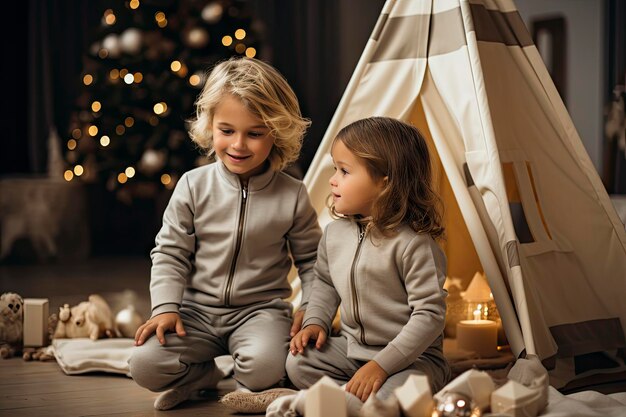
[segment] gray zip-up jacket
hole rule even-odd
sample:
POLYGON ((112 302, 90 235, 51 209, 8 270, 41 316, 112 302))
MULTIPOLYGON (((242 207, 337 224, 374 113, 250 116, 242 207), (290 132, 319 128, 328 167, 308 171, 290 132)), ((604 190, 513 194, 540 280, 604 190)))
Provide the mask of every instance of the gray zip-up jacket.
POLYGON ((446 309, 445 300, 447 293, 443 288, 446 274, 446 257, 430 235, 418 234, 407 226, 401 226, 398 234, 389 238, 373 238, 354 222, 346 219, 340 219, 327 224, 318 249, 318 260, 315 267, 316 279, 305 315, 303 327, 313 324, 321 325, 328 333, 339 305, 342 332, 348 339, 348 358, 366 361, 374 360, 390 375, 407 368, 421 355, 428 355, 437 362, 445 363, 443 352, 443 333, 446 309))
POLYGON ((218 307, 238 307, 290 296, 292 290, 287 278, 293 260, 302 282, 302 307, 306 306, 314 277, 313 268, 321 232, 316 213, 311 205, 307 191, 302 182, 282 172, 267 170, 262 174, 249 178, 247 187, 219 161, 191 170, 180 178, 164 213, 162 226, 156 238, 156 245, 151 252, 152 263, 150 289, 152 304, 152 315, 178 311, 183 298, 204 305, 218 307))

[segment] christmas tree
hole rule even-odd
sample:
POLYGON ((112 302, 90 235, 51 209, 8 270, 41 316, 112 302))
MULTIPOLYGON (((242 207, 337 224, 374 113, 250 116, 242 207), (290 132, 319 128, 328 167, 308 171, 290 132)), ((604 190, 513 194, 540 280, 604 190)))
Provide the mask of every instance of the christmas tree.
POLYGON ((194 101, 202 88, 208 72, 215 63, 234 55, 254 57, 259 47, 254 22, 242 0, 132 0, 124 2, 106 2, 109 6, 103 7, 101 24, 95 28, 90 48, 84 55, 84 68, 80 79, 81 91, 72 114, 64 146, 67 168, 63 175, 67 181, 80 180, 91 183, 101 183, 123 200, 132 201, 133 196, 152 197, 162 188, 172 189, 182 173, 205 162, 205 157, 192 145, 187 132, 187 120, 194 115, 194 101))

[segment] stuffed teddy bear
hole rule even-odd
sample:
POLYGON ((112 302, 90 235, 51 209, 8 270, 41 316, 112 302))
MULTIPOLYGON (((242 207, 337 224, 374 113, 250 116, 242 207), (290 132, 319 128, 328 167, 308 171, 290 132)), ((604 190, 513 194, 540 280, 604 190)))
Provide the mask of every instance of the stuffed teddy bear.
POLYGON ((0 355, 3 359, 11 357, 20 352, 22 348, 23 338, 23 300, 21 296, 15 293, 7 292, 0 295, 0 355))
POLYGON ((71 307, 67 304, 61 307, 58 316, 58 322, 54 333, 53 338, 84 338, 88 337, 93 340, 106 337, 115 337, 116 335, 113 316, 109 306, 105 300, 100 296, 96 294, 89 295, 88 301, 84 301, 75 306, 71 307))

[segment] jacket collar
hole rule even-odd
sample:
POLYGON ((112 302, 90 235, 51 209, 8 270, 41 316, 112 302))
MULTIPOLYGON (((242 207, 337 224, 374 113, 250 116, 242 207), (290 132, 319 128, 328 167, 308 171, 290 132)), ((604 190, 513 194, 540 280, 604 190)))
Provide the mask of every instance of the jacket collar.
MULTIPOLYGON (((248 181, 248 191, 258 191, 263 189, 269 184, 276 174, 277 173, 268 167, 265 171, 258 175, 250 177, 248 181)), ((238 176, 227 169, 224 163, 218 158, 216 158, 215 164, 217 164, 218 171, 222 177, 230 184, 237 189, 241 189, 241 182, 238 176)))

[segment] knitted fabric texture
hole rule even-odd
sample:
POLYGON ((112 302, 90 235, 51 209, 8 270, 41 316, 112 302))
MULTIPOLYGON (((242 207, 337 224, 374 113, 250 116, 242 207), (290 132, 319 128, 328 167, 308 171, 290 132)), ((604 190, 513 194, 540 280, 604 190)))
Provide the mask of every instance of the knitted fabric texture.
POLYGON ((254 414, 265 413, 268 406, 271 403, 276 399, 282 396, 295 394, 298 391, 286 388, 274 388, 259 392, 251 392, 237 391, 231 392, 223 396, 219 401, 222 404, 240 413, 245 413, 254 414))

